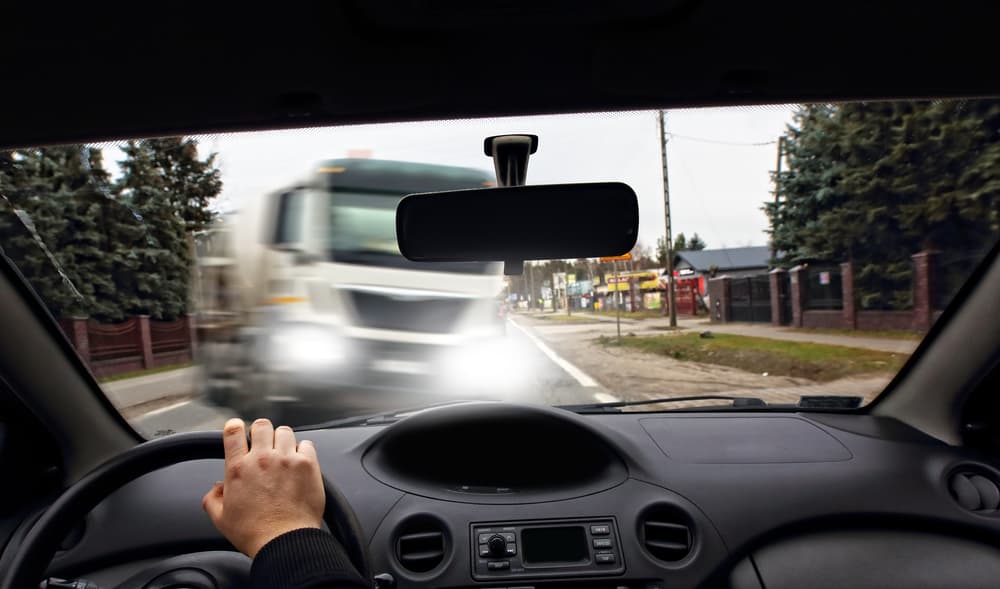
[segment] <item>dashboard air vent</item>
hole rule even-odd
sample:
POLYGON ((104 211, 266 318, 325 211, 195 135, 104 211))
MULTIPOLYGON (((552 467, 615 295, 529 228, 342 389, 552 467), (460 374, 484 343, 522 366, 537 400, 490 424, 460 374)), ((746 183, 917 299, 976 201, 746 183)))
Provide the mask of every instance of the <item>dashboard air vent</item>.
POLYGON ((441 564, 445 557, 446 551, 446 537, 443 527, 437 520, 427 517, 416 517, 407 521, 400 527, 395 544, 395 553, 398 563, 406 570, 416 573, 427 573, 441 564))
POLYGON ((647 510, 640 520, 640 539, 647 552, 653 557, 658 560, 670 562, 681 560, 690 552, 692 544, 691 524, 687 514, 675 507, 662 505, 647 510))
POLYGON ((954 499, 964 508, 975 513, 986 515, 997 514, 1000 507, 1000 484, 994 475, 969 469, 961 469, 952 474, 949 483, 949 489, 954 499))

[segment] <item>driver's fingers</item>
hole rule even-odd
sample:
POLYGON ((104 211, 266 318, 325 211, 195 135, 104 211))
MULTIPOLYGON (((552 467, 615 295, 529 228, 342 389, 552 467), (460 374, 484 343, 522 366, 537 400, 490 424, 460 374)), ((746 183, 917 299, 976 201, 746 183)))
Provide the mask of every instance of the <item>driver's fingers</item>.
POLYGON ((236 459, 246 454, 248 449, 244 422, 240 419, 234 418, 226 421, 223 431, 223 439, 226 460, 236 459))
POLYGON ((302 454, 313 461, 317 461, 318 460, 315 447, 312 441, 308 440, 303 440, 298 444, 297 449, 298 453, 302 454))
POLYGON ((274 449, 274 432, 272 423, 267 419, 261 418, 254 421, 251 426, 251 452, 258 451, 265 452, 274 449))
POLYGON ((294 454, 296 450, 296 441, 294 431, 288 426, 279 426, 274 433, 274 448, 281 454, 294 454))
POLYGON ((216 482, 211 489, 207 492, 203 498, 202 506, 213 522, 219 521, 222 517, 223 503, 223 482, 216 482))

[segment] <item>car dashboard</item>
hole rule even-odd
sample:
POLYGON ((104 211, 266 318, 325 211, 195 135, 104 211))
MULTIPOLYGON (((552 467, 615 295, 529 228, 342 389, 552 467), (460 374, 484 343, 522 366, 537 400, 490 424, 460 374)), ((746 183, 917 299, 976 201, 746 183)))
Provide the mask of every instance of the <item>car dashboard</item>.
MULTIPOLYGON (((855 586, 991 586, 1000 575, 1000 517, 992 500, 1000 490, 1000 472, 981 457, 940 442, 894 420, 855 414, 772 412, 706 412, 577 414, 556 408, 492 403, 471 403, 421 411, 392 424, 345 427, 300 433, 315 442, 323 470, 353 507, 369 543, 373 572, 392 574, 398 587, 487 588, 603 588, 855 586)), ((222 461, 206 460, 179 464, 145 475, 110 495, 91 514, 52 562, 52 574, 81 577, 110 588, 153 560, 173 555, 229 548, 201 510, 201 496, 222 474, 222 461)))

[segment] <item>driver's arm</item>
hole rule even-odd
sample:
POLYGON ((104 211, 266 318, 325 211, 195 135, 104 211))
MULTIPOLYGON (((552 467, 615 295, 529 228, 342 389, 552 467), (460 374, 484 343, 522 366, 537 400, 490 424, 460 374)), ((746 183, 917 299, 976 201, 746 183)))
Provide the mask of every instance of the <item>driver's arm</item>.
POLYGON ((203 506, 217 529, 239 550, 253 559, 251 576, 254 588, 286 589, 370 587, 352 565, 340 543, 330 534, 321 530, 325 499, 319 465, 314 445, 308 440, 297 443, 293 431, 285 425, 274 429, 269 420, 259 419, 252 423, 249 449, 243 420, 231 419, 225 424, 223 435, 225 450, 225 481, 216 483, 203 499, 203 506))

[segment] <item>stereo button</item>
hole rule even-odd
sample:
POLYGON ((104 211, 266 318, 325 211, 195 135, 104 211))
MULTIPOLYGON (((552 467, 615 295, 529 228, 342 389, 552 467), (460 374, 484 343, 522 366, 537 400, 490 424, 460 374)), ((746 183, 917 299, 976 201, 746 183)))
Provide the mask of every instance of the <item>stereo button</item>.
POLYGON ((510 568, 510 564, 509 561, 489 561, 487 564, 488 570, 506 570, 510 568))
POLYGON ((599 549, 606 549, 612 547, 612 542, 610 538, 593 538, 593 547, 599 549))
POLYGON ((615 555, 610 552, 595 553, 595 560, 597 564, 611 564, 615 562, 615 555))
POLYGON ((610 534, 610 527, 607 525, 591 525, 590 528, 591 534, 597 536, 605 536, 610 534))

